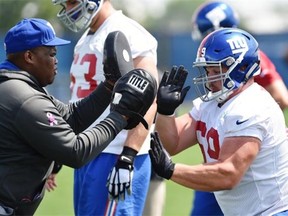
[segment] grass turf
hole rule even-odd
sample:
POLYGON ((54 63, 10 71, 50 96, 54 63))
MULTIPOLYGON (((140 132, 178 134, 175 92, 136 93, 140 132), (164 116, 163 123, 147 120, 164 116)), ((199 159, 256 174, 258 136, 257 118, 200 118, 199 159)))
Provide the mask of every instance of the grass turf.
MULTIPOLYGON (((63 167, 61 171, 57 177, 57 182, 58 186, 55 191, 51 192, 46 192, 44 199, 34 216, 57 216, 55 215, 64 216, 73 216, 73 175, 73 169, 67 167, 63 167)), ((192 204, 193 194, 193 190, 186 188, 176 184, 171 181, 166 181, 166 203, 164 211, 164 216, 181 216, 188 215, 190 211, 192 204)), ((197 146, 194 147, 183 152, 173 157, 173 161, 182 163, 193 164, 201 162, 202 158, 200 151, 197 146)))

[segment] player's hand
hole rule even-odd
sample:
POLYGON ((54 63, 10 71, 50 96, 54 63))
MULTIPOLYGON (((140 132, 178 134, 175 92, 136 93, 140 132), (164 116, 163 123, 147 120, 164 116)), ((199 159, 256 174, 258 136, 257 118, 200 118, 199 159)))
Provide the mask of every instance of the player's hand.
POLYGON ((164 178, 168 180, 170 179, 173 174, 175 165, 172 161, 169 154, 168 153, 163 146, 159 138, 159 136, 157 132, 151 133, 151 139, 150 144, 151 150, 150 148, 149 153, 151 160, 152 166, 155 173, 164 178))
POLYGON ((133 169, 134 169, 133 165, 134 159, 138 152, 135 150, 129 147, 124 146, 124 148, 119 158, 114 167, 111 171, 108 177, 106 186, 108 187, 109 197, 110 200, 116 200, 116 201, 125 199, 125 193, 127 190, 127 195, 131 195, 132 191, 132 187, 133 169))
POLYGON ((168 71, 164 72, 163 76, 160 82, 158 91, 157 96, 157 112, 163 115, 170 115, 174 114, 175 110, 183 101, 186 95, 190 88, 190 86, 183 88, 186 79, 188 74, 188 72, 183 66, 179 66, 179 69, 175 66, 173 66, 170 73, 170 75, 168 71))
POLYGON ((57 186, 56 181, 56 174, 50 174, 47 179, 45 185, 45 189, 49 192, 54 191, 57 186))

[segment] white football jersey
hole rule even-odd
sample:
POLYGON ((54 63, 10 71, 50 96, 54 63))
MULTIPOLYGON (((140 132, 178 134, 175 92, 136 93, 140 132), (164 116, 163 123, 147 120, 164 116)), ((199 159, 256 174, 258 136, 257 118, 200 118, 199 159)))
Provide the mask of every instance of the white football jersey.
POLYGON ((193 107, 190 113, 193 118, 197 121, 197 138, 204 155, 204 159, 208 162, 217 161, 222 144, 225 137, 240 136, 248 136, 255 137, 261 140, 261 148, 257 156, 237 186, 231 190, 216 191, 215 195, 224 215, 266 215, 271 215, 284 210, 288 210, 288 142, 285 130, 285 121, 281 110, 278 105, 266 90, 255 83, 241 93, 227 101, 222 107, 218 107, 216 100, 208 102, 202 102, 199 98, 193 101, 193 107))
MULTIPOLYGON (((133 20, 123 15, 122 11, 117 11, 107 18, 97 31, 93 34, 89 34, 89 28, 82 36, 77 43, 74 50, 74 60, 71 66, 70 72, 71 78, 71 83, 70 87, 71 91, 71 102, 76 101, 88 95, 105 79, 103 69, 103 51, 105 39, 109 33, 118 30, 123 32, 127 38, 130 46, 133 59, 139 56, 145 56, 152 57, 157 65, 157 41, 152 35, 139 24, 133 20)), ((119 154, 121 153, 123 145, 127 135, 127 130, 122 130, 103 152, 119 154)), ((147 153, 150 145, 149 143, 149 139, 146 140, 138 154, 147 153)), ((110 106, 104 112, 91 127, 106 117, 110 111, 110 106)))

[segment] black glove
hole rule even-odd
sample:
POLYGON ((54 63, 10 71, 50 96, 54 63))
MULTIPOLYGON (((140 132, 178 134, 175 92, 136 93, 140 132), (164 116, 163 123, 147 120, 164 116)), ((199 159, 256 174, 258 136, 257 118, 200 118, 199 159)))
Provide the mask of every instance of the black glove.
POLYGON ((177 70, 177 66, 173 66, 170 73, 170 75, 168 71, 164 72, 163 76, 160 82, 158 91, 157 96, 157 112, 163 115, 170 115, 174 114, 175 110, 183 101, 187 93, 190 88, 190 86, 188 86, 183 89, 184 84, 188 74, 187 70, 182 66, 180 66, 177 70))
POLYGON ((131 129, 137 126, 141 122, 147 130, 149 126, 143 117, 153 102, 155 98, 157 91, 157 84, 156 79, 143 69, 134 69, 120 78, 115 84, 112 94, 111 111, 116 111, 125 116, 129 118, 128 123, 125 129, 131 129))
POLYGON ((138 152, 135 150, 129 147, 124 146, 124 148, 116 164, 112 170, 111 171, 107 179, 107 183, 106 186, 108 187, 109 197, 110 200, 116 200, 116 201, 125 199, 125 191, 127 190, 128 195, 131 195, 132 191, 132 187, 133 169, 134 169, 133 165, 134 159, 138 152))
POLYGON ((125 36, 121 31, 116 31, 109 33, 106 39, 104 44, 103 57, 103 65, 104 75, 106 79, 104 82, 105 86, 112 90, 115 83, 120 77, 133 69, 134 69, 133 61, 129 44, 126 37, 125 36))
POLYGON ((54 161, 54 166, 53 167, 52 174, 56 174, 61 170, 62 166, 62 164, 60 164, 54 161))
POLYGON ((151 135, 150 147, 149 154, 151 159, 152 167, 156 174, 168 180, 170 179, 173 174, 175 165, 172 161, 169 154, 168 153, 163 146, 159 138, 159 136, 157 132, 153 132, 149 135, 151 135))

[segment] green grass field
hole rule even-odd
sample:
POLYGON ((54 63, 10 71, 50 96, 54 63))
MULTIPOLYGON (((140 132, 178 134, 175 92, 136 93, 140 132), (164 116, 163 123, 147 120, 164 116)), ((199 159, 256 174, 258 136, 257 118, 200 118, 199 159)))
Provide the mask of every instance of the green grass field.
MULTIPOLYGON (((72 192, 73 188, 73 169, 66 167, 64 167, 58 175, 57 179, 58 187, 55 191, 51 192, 47 192, 44 199, 36 213, 35 216, 57 216, 55 215, 64 216, 73 216, 73 196, 72 192)), ((188 216, 192 206, 193 190, 180 186, 170 181, 166 181, 167 190, 166 193, 166 204, 164 212, 164 216, 188 216)), ((183 163, 190 164, 194 164, 201 163, 202 157, 198 146, 194 147, 173 157, 173 161, 183 163)), ((285 114, 286 120, 287 125, 288 123, 288 110, 286 110, 285 114)))
MULTIPOLYGON (((73 169, 68 167, 64 167, 58 175, 57 180, 58 186, 56 190, 52 192, 46 192, 44 199, 40 206, 35 215, 38 216, 48 216, 52 215, 67 216, 73 216, 73 196, 72 192, 73 188, 73 169)), ((193 190, 180 186, 170 181, 166 181, 166 197, 165 216, 181 216, 188 215, 190 210, 193 196, 193 190)), ((200 162, 202 157, 199 150, 197 146, 196 146, 178 155, 173 157, 173 161, 178 162, 190 164, 194 164, 200 162)))

